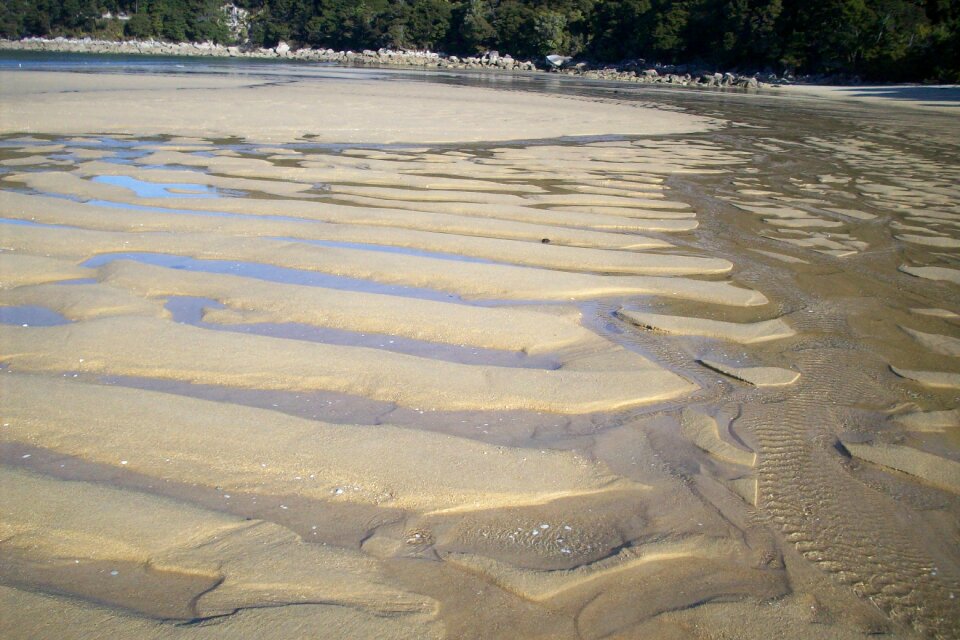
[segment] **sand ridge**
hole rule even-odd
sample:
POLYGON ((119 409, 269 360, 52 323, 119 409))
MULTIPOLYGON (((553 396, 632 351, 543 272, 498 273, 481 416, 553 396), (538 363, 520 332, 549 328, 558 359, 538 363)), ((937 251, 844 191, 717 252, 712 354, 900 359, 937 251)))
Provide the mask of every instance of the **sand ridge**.
POLYGON ((336 637, 685 637, 692 629, 757 638, 760 628, 858 638, 872 634, 956 636, 952 600, 960 574, 949 523, 955 521, 954 330, 948 283, 911 275, 949 277, 960 219, 950 131, 845 111, 820 120, 811 105, 768 110, 761 97, 658 94, 647 102, 577 83, 577 98, 396 80, 366 82, 362 71, 320 72, 307 81, 282 64, 270 88, 259 74, 137 77, 28 73, 0 98, 20 127, 46 126, 53 110, 84 104, 37 136, 7 135, 0 146, 0 395, 0 476, 18 484, 0 548, 0 635, 36 634, 52 621, 122 637, 203 637, 212 630, 245 637, 299 637, 308 626, 336 637), (137 114, 114 111, 159 97, 197 111, 158 113, 160 100, 137 114), (738 114, 729 131, 715 132, 720 121, 689 112, 738 114), (412 112, 423 96, 436 101, 436 120, 412 112), (600 138, 547 138, 559 131, 612 133, 600 138), (392 87, 397 90, 395 121, 381 117, 392 87), (216 94, 239 102, 221 111, 208 108, 216 94), (31 501, 48 493, 58 498, 31 512, 31 501), (356 109, 331 122, 332 104, 356 109), (272 108, 296 96, 313 103, 272 108))
POLYGON ((196 258, 246 261, 407 286, 437 289, 469 297, 559 300, 590 298, 637 293, 683 297, 736 306, 754 306, 766 304, 767 300, 762 293, 727 283, 657 276, 611 276, 574 273, 499 264, 478 264, 365 250, 312 246, 283 240, 257 239, 243 240, 209 234, 179 234, 175 237, 160 233, 125 233, 18 226, 5 229, 4 239, 7 246, 25 253, 78 259, 106 253, 147 252, 185 255, 196 258))
POLYGON ((681 335, 699 335, 746 344, 751 344, 781 339, 797 334, 783 319, 775 319, 744 324, 682 316, 672 316, 622 309, 617 312, 618 316, 635 325, 652 330, 681 335))
POLYGON ((487 445, 475 441, 389 426, 335 425, 261 410, 152 392, 5 373, 4 388, 10 399, 5 415, 9 425, 1 434, 5 441, 19 441, 157 477, 199 482, 229 491, 302 496, 315 500, 390 505, 427 512, 455 507, 477 509, 508 505, 537 504, 564 496, 618 489, 635 484, 612 475, 602 467, 567 452, 537 452, 487 445), (41 399, 53 393, 78 407, 69 416, 41 399), (423 454, 415 459, 404 454, 412 448, 423 454))
POLYGON ((402 238, 402 230, 426 232, 426 238, 438 234, 463 237, 461 242, 469 242, 472 237, 480 236, 485 240, 521 240, 541 242, 544 237, 560 246, 605 249, 654 249, 674 246, 667 241, 649 237, 496 219, 481 220, 449 214, 435 215, 428 212, 406 213, 380 209, 371 211, 354 207, 344 207, 289 201, 259 201, 254 204, 241 199, 219 199, 206 205, 204 200, 192 200, 184 204, 200 214, 210 209, 212 221, 169 215, 162 209, 171 205, 170 199, 163 199, 161 210, 154 213, 139 211, 133 214, 120 208, 89 204, 79 209, 61 199, 1 192, 0 199, 7 206, 6 213, 10 218, 53 224, 73 222, 75 226, 93 229, 115 230, 206 229, 212 224, 238 235, 297 236, 307 239, 365 239, 391 237, 389 230, 383 234, 367 231, 365 237, 329 235, 356 225, 396 231, 402 238), (218 216, 218 212, 238 214, 237 218, 218 216), (240 218, 245 215, 261 219, 240 218), (329 227, 321 223, 332 223, 329 227))

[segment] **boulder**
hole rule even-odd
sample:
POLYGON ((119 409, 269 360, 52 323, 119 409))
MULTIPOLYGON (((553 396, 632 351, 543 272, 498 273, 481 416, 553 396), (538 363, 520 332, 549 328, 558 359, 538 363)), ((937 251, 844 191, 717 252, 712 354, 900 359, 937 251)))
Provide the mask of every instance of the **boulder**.
POLYGON ((548 68, 553 68, 557 69, 565 67, 572 59, 570 56, 565 56, 554 54, 545 57, 545 61, 547 64, 548 68))

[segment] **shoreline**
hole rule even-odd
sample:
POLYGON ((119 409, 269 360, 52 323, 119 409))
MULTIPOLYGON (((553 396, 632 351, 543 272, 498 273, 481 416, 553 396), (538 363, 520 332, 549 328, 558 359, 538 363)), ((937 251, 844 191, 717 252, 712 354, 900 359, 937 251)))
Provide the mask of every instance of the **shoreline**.
POLYGON ((461 57, 426 51, 380 49, 355 52, 305 48, 293 49, 283 42, 274 49, 219 45, 211 43, 174 43, 151 40, 108 41, 89 38, 76 39, 50 38, 0 39, 0 51, 153 56, 224 58, 331 64, 349 67, 457 71, 475 71, 526 75, 550 73, 591 80, 661 86, 748 91, 766 90, 768 95, 888 105, 948 113, 960 108, 960 85, 933 85, 917 83, 839 83, 822 78, 779 78, 771 74, 761 81, 760 74, 742 74, 693 70, 695 65, 647 65, 640 61, 605 64, 580 62, 563 68, 551 69, 530 60, 520 60, 493 52, 472 57, 461 57))
POLYGON ((646 67, 638 62, 596 67, 583 63, 560 69, 544 69, 533 62, 519 60, 492 52, 488 55, 464 58, 426 51, 364 50, 359 52, 304 48, 293 50, 283 43, 273 49, 251 49, 207 43, 171 43, 159 41, 113 41, 59 38, 0 39, 0 51, 76 54, 223 58, 328 64, 346 67, 458 72, 462 71, 522 75, 555 74, 568 77, 607 82, 630 83, 646 86, 682 87, 695 89, 732 90, 742 93, 761 91, 768 96, 787 97, 900 107, 953 114, 960 106, 960 85, 932 85, 915 83, 821 84, 804 79, 794 81, 772 78, 763 82, 755 76, 738 76, 732 73, 688 73, 689 66, 657 65, 646 67))
POLYGON ((784 82, 771 76, 765 81, 758 80, 758 74, 736 74, 729 72, 712 72, 687 65, 644 64, 642 60, 607 64, 581 62, 554 69, 548 68, 531 60, 518 60, 509 55, 490 52, 478 56, 463 57, 428 51, 396 50, 386 49, 354 51, 338 51, 331 49, 293 48, 282 42, 275 48, 250 48, 209 43, 174 43, 151 40, 108 41, 89 38, 76 39, 58 38, 27 38, 19 40, 0 39, 0 51, 75 53, 115 55, 178 56, 274 60, 327 63, 366 67, 391 67, 448 70, 476 70, 511 73, 553 73, 599 80, 680 86, 738 89, 754 89, 784 82))

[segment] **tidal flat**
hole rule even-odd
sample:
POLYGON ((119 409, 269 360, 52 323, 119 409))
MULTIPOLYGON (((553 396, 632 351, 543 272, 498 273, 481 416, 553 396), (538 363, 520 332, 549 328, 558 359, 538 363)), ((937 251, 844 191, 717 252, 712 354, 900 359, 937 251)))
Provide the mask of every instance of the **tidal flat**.
POLYGON ((0 638, 507 638, 956 638, 960 630, 960 138, 955 102, 901 105, 895 99, 843 100, 835 92, 729 93, 629 86, 567 78, 409 72, 248 63, 222 67, 189 60, 149 70, 91 58, 74 66, 40 57, 27 70, 0 67, 0 638))

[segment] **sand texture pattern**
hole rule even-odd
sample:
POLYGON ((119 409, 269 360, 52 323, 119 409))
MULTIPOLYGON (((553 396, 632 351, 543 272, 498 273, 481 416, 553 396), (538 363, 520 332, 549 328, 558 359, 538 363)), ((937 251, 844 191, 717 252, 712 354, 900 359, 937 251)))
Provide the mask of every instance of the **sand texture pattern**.
POLYGON ((220 638, 358 638, 464 640, 659 638, 956 638, 960 633, 955 597, 960 593, 958 441, 960 172, 956 123, 938 111, 765 95, 618 87, 564 76, 454 75, 242 61, 152 60, 150 74, 129 60, 84 58, 83 73, 43 57, 0 72, 0 638, 200 640, 220 638))

